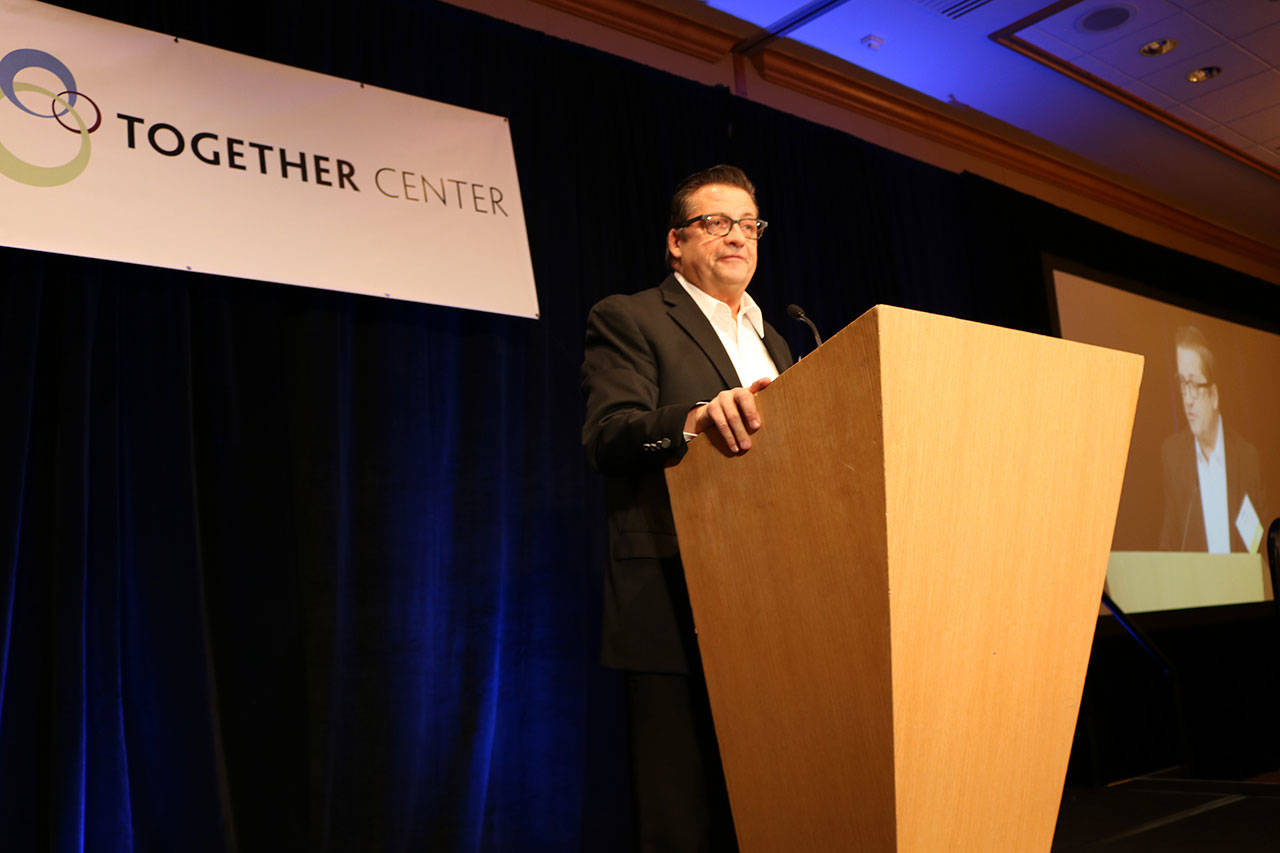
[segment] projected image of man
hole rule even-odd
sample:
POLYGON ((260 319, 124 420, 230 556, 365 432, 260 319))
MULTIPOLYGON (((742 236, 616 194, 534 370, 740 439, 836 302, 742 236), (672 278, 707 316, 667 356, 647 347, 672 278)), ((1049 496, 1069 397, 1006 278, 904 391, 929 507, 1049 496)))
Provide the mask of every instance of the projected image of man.
POLYGON ((1168 438, 1162 446, 1164 501, 1161 549, 1218 553, 1255 550, 1256 543, 1244 540, 1239 528, 1262 508, 1258 450, 1225 423, 1221 412, 1216 360, 1203 334, 1194 326, 1180 327, 1175 334, 1176 383, 1187 428, 1168 438))

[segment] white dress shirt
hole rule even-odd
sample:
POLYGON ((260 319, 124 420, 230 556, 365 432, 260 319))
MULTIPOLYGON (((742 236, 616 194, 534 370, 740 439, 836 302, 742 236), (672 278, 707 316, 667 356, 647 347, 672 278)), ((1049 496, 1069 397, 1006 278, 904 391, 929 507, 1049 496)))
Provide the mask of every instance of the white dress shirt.
POLYGON ((742 387, 748 387, 759 378, 776 379, 779 374, 763 343, 764 327, 762 312, 749 294, 744 292, 741 306, 736 319, 728 305, 688 282, 679 272, 674 275, 710 322, 732 362, 742 387))
POLYGON ((1224 436, 1222 420, 1219 414, 1215 446, 1206 454, 1199 442, 1193 438, 1197 464, 1201 505, 1209 553, 1230 553, 1230 532, 1224 446, 1224 436))

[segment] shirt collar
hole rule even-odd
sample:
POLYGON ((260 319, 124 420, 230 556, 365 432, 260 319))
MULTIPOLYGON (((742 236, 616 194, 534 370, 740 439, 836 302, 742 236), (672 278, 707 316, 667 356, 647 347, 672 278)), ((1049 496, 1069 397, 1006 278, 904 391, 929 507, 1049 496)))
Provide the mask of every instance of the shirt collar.
POLYGON ((1204 456, 1204 452, 1198 442, 1196 442, 1196 455, 1198 459, 1211 465, 1215 463, 1221 465, 1225 463, 1225 453, 1221 445, 1225 443, 1225 439, 1222 435, 1222 416, 1220 411, 1217 417, 1217 441, 1213 442, 1213 450, 1208 452, 1208 456, 1204 456))
MULTIPOLYGON (((673 272, 676 278, 706 316, 711 319, 716 312, 723 310, 732 319, 731 310, 727 304, 717 299, 705 291, 692 284, 678 272, 673 272)), ((744 292, 740 312, 759 337, 764 338, 764 328, 762 312, 749 293, 744 292)))

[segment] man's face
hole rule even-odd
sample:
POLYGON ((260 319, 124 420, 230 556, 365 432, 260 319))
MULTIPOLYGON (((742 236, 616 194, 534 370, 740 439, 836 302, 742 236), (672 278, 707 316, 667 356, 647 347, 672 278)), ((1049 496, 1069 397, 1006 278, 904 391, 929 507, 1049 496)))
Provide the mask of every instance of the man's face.
MULTIPOLYGON (((675 268, 691 283, 714 295, 745 291, 753 276, 757 261, 757 241, 746 237, 736 223, 727 235, 710 237, 699 222, 681 229, 672 229, 668 234, 668 249, 676 261, 675 268)), ((758 217, 758 212, 749 193, 737 186, 714 184, 699 188, 689 197, 688 217, 710 214, 724 214, 735 220, 758 217)))
POLYGON ((1216 384, 1205 387, 1206 380, 1200 354, 1194 350, 1180 347, 1176 351, 1178 377, 1182 386, 1182 401, 1189 428, 1197 438, 1208 438, 1216 427, 1218 411, 1218 390, 1216 384))

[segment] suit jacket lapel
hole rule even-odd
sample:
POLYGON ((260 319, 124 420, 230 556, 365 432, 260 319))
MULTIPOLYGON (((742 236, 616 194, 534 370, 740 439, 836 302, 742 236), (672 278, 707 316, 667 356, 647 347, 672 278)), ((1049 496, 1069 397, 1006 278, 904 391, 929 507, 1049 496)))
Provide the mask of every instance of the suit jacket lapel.
POLYGON ((1237 543, 1240 550, 1247 550, 1235 524, 1236 517, 1243 503, 1242 471, 1240 465, 1240 452, 1233 433, 1226 432, 1225 423, 1222 427, 1224 434, 1222 438, 1225 458, 1225 471, 1227 491, 1228 524, 1232 551, 1237 550, 1237 543))
POLYGON ((763 341, 766 349, 780 375, 793 364, 789 349, 781 336, 766 323, 763 341))
POLYGON ((673 275, 669 275, 660 286, 671 317, 701 348, 721 376, 726 388, 738 387, 741 383, 736 371, 716 332, 701 310, 673 275))
POLYGON ((1186 493, 1190 495, 1187 511, 1188 519, 1183 539, 1183 550, 1192 551, 1208 551, 1207 530, 1202 508, 1203 501, 1199 479, 1198 464, 1199 449, 1195 435, 1188 430, 1188 442, 1184 443, 1190 462, 1190 488, 1186 493))

